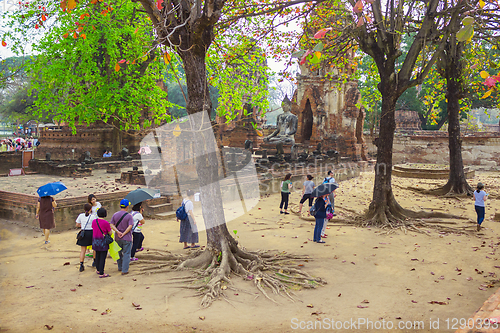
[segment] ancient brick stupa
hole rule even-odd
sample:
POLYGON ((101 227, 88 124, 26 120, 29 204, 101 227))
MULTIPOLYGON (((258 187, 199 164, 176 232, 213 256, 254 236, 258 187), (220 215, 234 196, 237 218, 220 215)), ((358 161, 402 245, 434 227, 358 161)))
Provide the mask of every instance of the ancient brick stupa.
MULTIPOLYGON (((361 97, 356 80, 340 81, 340 70, 327 64, 322 64, 314 69, 304 64, 300 67, 301 73, 297 78, 297 89, 293 98, 292 112, 298 116, 298 127, 295 141, 299 146, 311 149, 321 142, 322 150, 337 150, 341 157, 347 157, 355 161, 366 160, 366 153, 367 149, 363 137, 364 110, 357 105, 361 97)), ((354 74, 355 69, 347 65, 342 71, 350 75, 354 74)), ((352 59, 353 53, 348 55, 352 59)))

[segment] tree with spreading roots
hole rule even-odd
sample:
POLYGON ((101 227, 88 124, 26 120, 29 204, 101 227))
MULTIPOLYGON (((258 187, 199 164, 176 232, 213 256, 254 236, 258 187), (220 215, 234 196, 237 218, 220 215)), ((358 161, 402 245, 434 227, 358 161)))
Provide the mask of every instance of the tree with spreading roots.
MULTIPOLYGON (((174 50, 183 62, 187 89, 187 111, 193 136, 195 161, 202 201, 202 211, 207 237, 207 247, 194 257, 184 261, 170 255, 155 255, 168 261, 173 259, 178 269, 190 268, 204 276, 209 276, 208 282, 202 286, 197 287, 202 295, 201 306, 208 306, 216 299, 223 295, 224 284, 230 282, 229 278, 232 273, 254 282, 255 286, 269 299, 268 291, 294 299, 286 286, 290 283, 308 287, 314 287, 325 282, 286 264, 288 260, 301 258, 300 256, 282 255, 278 256, 252 252, 240 248, 237 241, 228 231, 225 221, 221 190, 219 184, 219 164, 216 143, 213 139, 213 133, 210 118, 212 108, 208 90, 206 63, 207 53, 215 37, 215 27, 221 18, 222 30, 239 29, 246 23, 238 23, 238 18, 244 18, 246 22, 263 18, 259 23, 273 22, 279 16, 292 15, 292 6, 308 1, 279 2, 271 3, 255 1, 246 2, 234 1, 229 3, 224 0, 208 0, 202 1, 138 0, 150 18, 159 43, 174 50)), ((314 8, 314 1, 298 10, 297 16, 305 15, 314 8)), ((293 13, 297 12, 293 7, 293 13)))
POLYGON ((472 77, 471 71, 479 65, 477 63, 467 64, 467 58, 474 58, 491 61, 484 50, 484 42, 488 41, 493 42, 498 41, 498 37, 493 32, 499 30, 496 26, 500 12, 497 4, 489 4, 486 8, 484 4, 479 4, 478 8, 470 12, 461 22, 455 21, 455 27, 447 40, 444 48, 437 62, 437 66, 441 75, 446 81, 446 95, 448 118, 449 156, 449 165, 450 171, 447 183, 442 187, 424 192, 440 195, 452 196, 459 195, 472 195, 474 189, 468 184, 464 171, 462 155, 462 142, 460 130, 460 116, 461 110, 469 105, 461 106, 461 100, 471 95, 470 88, 473 84, 467 79, 472 77), (466 59, 465 52, 470 53, 466 59), (473 29, 475 22, 477 27, 473 29), (476 37, 473 36, 476 31, 476 37))
POLYGON ((375 177, 373 198, 366 215, 372 225, 389 225, 395 227, 401 226, 408 217, 427 217, 428 213, 411 211, 400 206, 394 196, 391 183, 392 175, 392 153, 395 128, 395 106, 398 98, 408 88, 421 84, 443 50, 450 35, 457 27, 456 23, 471 6, 466 2, 449 3, 436 0, 431 0, 426 2, 414 1, 388 1, 383 4, 380 0, 368 1, 369 5, 365 8, 362 1, 355 2, 350 0, 358 23, 353 36, 362 51, 372 57, 378 69, 380 80, 378 87, 382 97, 382 111, 380 121, 380 133, 375 142, 377 149, 377 159, 375 167, 375 177), (415 33, 415 37, 407 53, 402 55, 401 48, 401 33, 415 33), (422 52, 428 50, 425 45, 435 44, 433 52, 420 57, 422 63, 416 64, 422 52), (400 68, 396 67, 396 61, 400 56, 404 59, 400 68))

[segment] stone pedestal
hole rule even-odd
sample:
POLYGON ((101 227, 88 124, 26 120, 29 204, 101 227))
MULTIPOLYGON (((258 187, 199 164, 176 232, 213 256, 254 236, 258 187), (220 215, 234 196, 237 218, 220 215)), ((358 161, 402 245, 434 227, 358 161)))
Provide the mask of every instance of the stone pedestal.
POLYGON ((107 164, 106 171, 108 173, 119 173, 121 172, 121 168, 120 165, 116 164, 109 164, 108 166, 107 164))

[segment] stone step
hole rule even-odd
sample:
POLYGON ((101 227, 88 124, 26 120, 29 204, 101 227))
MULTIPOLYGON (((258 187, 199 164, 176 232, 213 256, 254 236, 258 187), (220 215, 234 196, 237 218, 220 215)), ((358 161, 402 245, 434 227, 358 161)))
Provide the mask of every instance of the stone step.
POLYGON ((160 213, 163 213, 172 211, 172 203, 166 203, 162 204, 154 205, 149 205, 148 210, 148 215, 156 215, 160 213))
POLYGON ((161 198, 156 198, 150 199, 144 202, 149 206, 161 204, 170 203, 170 197, 164 196, 159 197, 161 198))

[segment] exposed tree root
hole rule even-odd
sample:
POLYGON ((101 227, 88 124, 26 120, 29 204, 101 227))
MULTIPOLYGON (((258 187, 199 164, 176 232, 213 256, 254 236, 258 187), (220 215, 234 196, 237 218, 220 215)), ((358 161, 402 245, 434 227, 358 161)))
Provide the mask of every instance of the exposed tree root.
MULTIPOLYGON (((433 212, 421 211, 417 212, 406 209, 400 206, 391 192, 385 205, 375 205, 374 202, 371 203, 367 213, 363 216, 356 219, 364 226, 375 226, 383 229, 387 229, 388 233, 400 230, 404 232, 411 231, 423 233, 422 228, 434 229, 442 232, 463 234, 467 232, 462 228, 446 226, 441 225, 437 218, 457 219, 462 220, 468 220, 468 218, 445 213, 432 211, 433 212), (428 219, 433 218, 429 223, 421 219, 428 219)), ((443 224, 449 224, 446 220, 443 224)))
POLYGON ((209 307, 214 300, 222 298, 230 302, 224 294, 224 289, 237 290, 230 279, 233 274, 247 281, 251 281, 263 296, 276 304, 276 300, 271 295, 280 295, 292 301, 296 301, 289 287, 296 285, 300 288, 314 288, 327 283, 320 278, 314 277, 294 267, 297 260, 312 260, 308 257, 303 255, 292 255, 284 253, 274 254, 263 252, 252 252, 241 249, 233 239, 227 242, 226 238, 222 238, 221 251, 209 249, 192 254, 190 258, 181 259, 177 256, 170 255, 166 252, 159 255, 157 251, 152 251, 140 254, 137 266, 140 274, 150 274, 161 273, 174 270, 190 270, 191 275, 180 278, 172 283, 191 283, 180 287, 196 290, 201 298, 201 307, 209 307))
POLYGON ((407 187, 407 189, 424 194, 439 196, 446 197, 448 198, 471 196, 473 192, 473 190, 470 185, 466 181, 458 185, 452 184, 449 180, 444 186, 432 189, 425 189, 413 187, 407 187))

